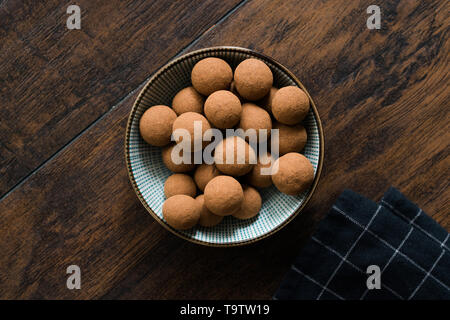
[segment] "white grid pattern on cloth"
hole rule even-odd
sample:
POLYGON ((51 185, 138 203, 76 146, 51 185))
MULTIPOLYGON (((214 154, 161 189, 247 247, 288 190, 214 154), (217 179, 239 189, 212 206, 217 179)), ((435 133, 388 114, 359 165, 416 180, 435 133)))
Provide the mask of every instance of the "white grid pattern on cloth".
POLYGON ((423 209, 419 208, 418 212, 414 218, 410 220, 410 222, 408 223, 413 224, 416 219, 421 215, 422 211, 422 210, 423 209))
POLYGON ((427 273, 420 283, 413 292, 408 299, 409 300, 413 298, 414 296, 418 291, 426 280, 431 274, 431 273, 437 264, 445 253, 445 252, 443 249, 441 253, 439 256, 436 260, 433 265, 427 273))
POLYGON ((310 281, 319 286, 324 290, 332 294, 341 300, 346 300, 338 294, 321 284, 317 281, 306 274, 293 265, 290 268, 300 274, 310 281))
POLYGON ((445 240, 441 242, 435 237, 414 222, 415 219, 419 216, 422 211, 420 210, 418 214, 418 215, 411 220, 392 206, 392 205, 388 203, 383 199, 381 199, 381 203, 387 206, 388 208, 389 209, 393 211, 407 221, 415 227, 424 233, 430 238, 440 244, 441 247, 450 250, 445 244, 445 240))
MULTIPOLYGON (((390 258, 387 263, 381 271, 381 276, 383 273, 395 257, 398 253, 401 248, 409 237, 414 229, 412 226, 409 231, 400 244, 395 250, 391 257, 390 258)), ((360 298, 360 300, 363 300, 366 295, 369 291, 367 288, 360 298)))
MULTIPOLYGON (((317 243, 322 246, 326 249, 333 253, 348 264, 361 273, 365 275, 367 274, 360 268, 344 257, 335 250, 322 242, 320 240, 313 236, 312 239, 317 243)), ((394 295, 398 297, 399 299, 404 300, 404 298, 399 294, 388 286, 384 284, 380 284, 394 295)))
POLYGON ((381 208, 379 205, 377 209, 366 226, 344 256, 344 257, 338 265, 326 283, 325 286, 319 294, 315 300, 319 300, 325 290, 333 279, 336 274, 347 258, 364 234, 366 232, 373 221, 378 214, 381 208))
MULTIPOLYGON (((424 273, 429 277, 434 280, 442 286, 447 290, 450 290, 449 287, 440 280, 430 274, 420 266, 413 260, 405 254, 400 251, 398 253, 418 269, 420 270, 424 273)), ((333 209, 337 212, 341 214, 356 225, 360 227, 361 228, 365 229, 366 228, 342 210, 336 206, 334 205, 333 204, 333 209)), ((376 238, 381 242, 394 251, 397 250, 393 246, 386 241, 370 230, 367 230, 367 232, 376 238)))
POLYGON ((448 239, 450 235, 450 233, 448 233, 446 237, 443 242, 442 241, 441 247, 444 247, 446 242, 447 242, 448 239))

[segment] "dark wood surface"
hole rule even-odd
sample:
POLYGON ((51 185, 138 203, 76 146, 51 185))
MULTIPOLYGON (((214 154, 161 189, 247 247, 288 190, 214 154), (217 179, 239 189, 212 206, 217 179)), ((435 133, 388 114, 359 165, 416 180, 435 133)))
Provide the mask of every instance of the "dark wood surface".
POLYGON ((5 0, 0 7, 0 118, 0 197, 22 180, 79 134, 88 126, 119 102, 130 92, 138 87, 147 77, 199 36, 237 4, 240 0, 214 1, 171 1, 161 0, 93 1, 87 0, 77 1, 82 13, 80 30, 68 30, 66 24, 68 3, 59 1, 5 0))
POLYGON ((378 1, 382 11, 382 30, 366 29, 366 9, 373 1, 246 1, 235 8, 236 2, 192 5, 154 2, 104 6, 97 12, 86 0, 81 31, 66 31, 63 5, 5 0, 0 6, 0 49, 0 114, 1 194, 11 189, 0 201, 0 298, 51 298, 62 299, 111 298, 207 298, 270 298, 293 260, 336 198, 347 187, 378 201, 391 184, 417 203, 446 229, 450 231, 449 146, 449 38, 449 4, 445 1, 378 1), (135 195, 128 180, 123 153, 124 131, 128 114, 144 80, 161 65, 179 52, 214 45, 231 45, 251 48, 273 57, 294 72, 308 89, 319 109, 325 132, 325 162, 318 188, 304 212, 277 234, 252 245, 232 248, 209 248, 183 241, 162 228, 144 209, 135 195), (66 289, 66 266, 78 264, 82 271, 82 290, 66 289), (115 17, 114 23, 99 19, 108 12, 115 17))

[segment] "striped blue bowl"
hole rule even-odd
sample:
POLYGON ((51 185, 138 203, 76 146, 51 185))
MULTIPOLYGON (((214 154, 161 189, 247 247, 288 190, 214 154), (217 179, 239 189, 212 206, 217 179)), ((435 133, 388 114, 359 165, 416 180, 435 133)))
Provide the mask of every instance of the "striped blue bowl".
POLYGON ((314 103, 307 91, 297 78, 281 64, 266 56, 248 49, 236 47, 213 47, 195 51, 176 58, 164 66, 153 75, 140 93, 132 108, 127 125, 125 143, 125 153, 127 168, 132 185, 139 199, 151 215, 163 226, 181 238, 200 244, 212 246, 233 246, 251 243, 266 237, 281 229, 297 215, 304 207, 311 197, 317 185, 322 167, 324 148, 322 128, 318 112, 314 103), (314 168, 315 176, 314 182, 308 190, 297 196, 289 196, 278 191, 274 186, 261 190, 263 202, 260 213, 254 218, 247 220, 239 220, 230 216, 224 218, 218 226, 208 228, 197 226, 189 230, 183 231, 174 229, 165 222, 162 213, 162 205, 165 200, 164 191, 164 182, 171 173, 162 162, 161 148, 151 146, 144 142, 139 133, 139 120, 143 113, 153 105, 170 105, 175 94, 180 90, 191 85, 190 78, 191 71, 196 62, 207 57, 216 57, 221 58, 228 62, 233 69, 242 61, 248 58, 256 58, 265 62, 272 70, 274 77, 274 86, 279 87, 294 85, 300 87, 307 93, 311 103, 311 109, 303 123, 307 131, 308 139, 305 147, 302 152, 311 162, 314 168))

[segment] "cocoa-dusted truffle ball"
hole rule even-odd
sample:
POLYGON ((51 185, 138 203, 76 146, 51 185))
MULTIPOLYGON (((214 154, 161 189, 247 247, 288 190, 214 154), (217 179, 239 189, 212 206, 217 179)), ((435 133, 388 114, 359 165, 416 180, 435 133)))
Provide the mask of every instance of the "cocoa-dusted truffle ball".
POLYGON ((223 216, 216 215, 214 214, 205 206, 204 201, 204 194, 197 196, 196 201, 198 205, 201 209, 200 216, 198 223, 202 226, 206 227, 210 227, 214 226, 218 224, 223 220, 223 216))
POLYGON ((206 207, 214 214, 222 216, 231 215, 240 209, 244 197, 243 190, 239 182, 232 177, 222 175, 214 178, 205 186, 204 199, 206 207))
POLYGON ((307 133, 305 128, 301 124, 290 126, 277 122, 275 122, 273 128, 279 130, 279 137, 278 141, 279 151, 279 155, 283 155, 290 152, 299 152, 305 147, 307 140, 307 133))
POLYGON ((273 168, 272 181, 279 191, 289 195, 297 195, 303 192, 310 186, 314 179, 314 170, 312 165, 306 157, 298 153, 287 153, 275 161, 273 168))
POLYGON ((191 77, 192 84, 195 89, 200 93, 206 96, 208 96, 215 91, 228 89, 233 78, 233 73, 231 68, 228 63, 221 59, 213 57, 209 57, 199 61, 195 65, 192 70, 191 77))
POLYGON ((250 186, 243 186, 244 199, 240 208, 237 212, 232 215, 239 219, 248 219, 252 218, 258 214, 261 208, 262 204, 262 200, 260 195, 258 191, 254 188, 250 186))
POLYGON ((236 67, 234 78, 236 88, 240 95, 245 99, 253 101, 259 100, 269 93, 273 83, 273 75, 269 67, 261 60, 251 58, 243 61, 236 67))
POLYGON ((204 191, 204 189, 209 181, 213 179, 215 177, 220 175, 220 171, 216 168, 214 164, 211 165, 204 163, 200 165, 199 165, 195 171, 194 175, 194 179, 197 186, 201 191, 204 191))
MULTIPOLYGON (((193 170, 195 166, 192 154, 191 156, 189 157, 190 163, 184 163, 176 164, 172 158, 172 151, 175 146, 175 144, 174 144, 167 146, 162 149, 162 158, 163 162, 168 169, 173 172, 179 173, 186 172, 193 170)), ((180 158, 184 156, 182 149, 179 154, 180 158)))
POLYGON ((166 200, 163 204, 162 208, 163 216, 166 222, 172 227, 179 230, 184 230, 189 229, 195 226, 199 220, 201 212, 201 208, 198 205, 195 199, 189 196, 185 195, 174 195, 166 200))
POLYGON ((141 135, 144 140, 151 145, 160 147, 169 144, 171 140, 172 126, 176 118, 176 113, 172 109, 167 106, 161 105, 157 105, 152 107, 145 111, 140 120, 139 126, 141 135))
POLYGON ((310 106, 309 98, 304 91, 299 88, 295 86, 289 86, 281 88, 277 91, 272 101, 272 112, 274 117, 279 121, 284 124, 291 125, 300 123, 304 119, 308 113, 310 106))
MULTIPOLYGON (((186 112, 177 117, 173 124, 172 128, 173 130, 173 134, 175 134, 175 130, 184 129, 188 131, 190 136, 191 143, 191 147, 192 147, 191 151, 194 152, 193 146, 196 141, 201 142, 202 147, 205 143, 203 140, 203 135, 207 130, 211 128, 211 127, 207 119, 202 115, 198 113, 192 112, 186 112), (195 123, 201 124, 201 133, 196 136, 194 134, 194 127, 195 123)), ((183 136, 175 137, 177 144, 183 140, 183 136)))
POLYGON ((241 138, 237 136, 234 136, 223 139, 215 148, 214 159, 217 169, 225 174, 235 176, 241 176, 247 174, 252 168, 257 161, 255 152, 251 146, 241 138))
POLYGON ((197 92, 193 87, 187 87, 178 92, 173 99, 172 103, 172 107, 176 114, 180 115, 187 112, 191 112, 202 113, 203 111, 204 97, 197 92))
POLYGON ((164 193, 167 198, 178 194, 182 194, 190 196, 195 198, 196 192, 196 186, 193 179, 189 175, 177 173, 168 177, 164 185, 164 193))
POLYGON ((211 94, 207 99, 204 106, 204 111, 206 116, 211 123, 218 128, 224 129, 232 127, 238 123, 240 118, 242 109, 240 101, 238 97, 229 91, 225 90, 220 90, 211 94))
POLYGON ((270 114, 272 113, 272 101, 275 94, 278 90, 278 88, 272 86, 268 94, 261 99, 257 104, 261 106, 263 108, 270 114))
POLYGON ((274 161, 274 160, 269 152, 258 158, 258 163, 254 166, 250 172, 246 177, 246 181, 253 186, 259 188, 264 188, 268 187, 272 184, 271 169, 270 169, 274 161))
POLYGON ((244 103, 242 107, 242 112, 239 127, 245 131, 249 129, 255 129, 257 136, 259 142, 267 140, 270 136, 271 131, 272 127, 272 121, 270 116, 268 112, 262 108, 253 103, 244 103), (262 140, 260 138, 260 130, 265 130, 266 134, 266 138, 262 140))

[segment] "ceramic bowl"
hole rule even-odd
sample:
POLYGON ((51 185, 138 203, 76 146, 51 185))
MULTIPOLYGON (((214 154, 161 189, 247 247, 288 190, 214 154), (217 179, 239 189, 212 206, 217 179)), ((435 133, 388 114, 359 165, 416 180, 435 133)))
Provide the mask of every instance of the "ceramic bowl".
POLYGON ((231 246, 247 244, 260 240, 280 230, 296 216, 300 213, 307 203, 316 189, 321 171, 323 160, 324 147, 322 127, 316 105, 309 95, 306 89, 295 76, 285 67, 271 58, 246 48, 232 47, 215 47, 202 49, 185 54, 171 61, 156 72, 141 91, 131 110, 126 129, 125 146, 126 165, 132 185, 139 199, 150 214, 164 227, 181 238, 200 244, 214 246, 231 246), (314 168, 315 176, 314 181, 310 188, 298 196, 291 196, 281 193, 273 186, 260 190, 263 201, 260 213, 254 218, 247 220, 239 220, 230 216, 225 217, 219 225, 209 228, 198 226, 188 230, 182 231, 174 229, 164 221, 162 213, 162 205, 165 200, 164 191, 164 182, 171 173, 162 162, 161 153, 161 148, 151 146, 142 139, 139 132, 139 121, 143 113, 152 106, 160 104, 171 106, 172 99, 177 92, 186 87, 191 86, 190 76, 192 68, 197 62, 207 57, 218 57, 228 62, 233 69, 242 61, 248 58, 256 58, 265 62, 273 72, 274 78, 274 86, 279 87, 292 85, 300 87, 306 92, 310 100, 311 106, 309 114, 303 122, 308 134, 307 144, 302 152, 311 162, 314 168))

